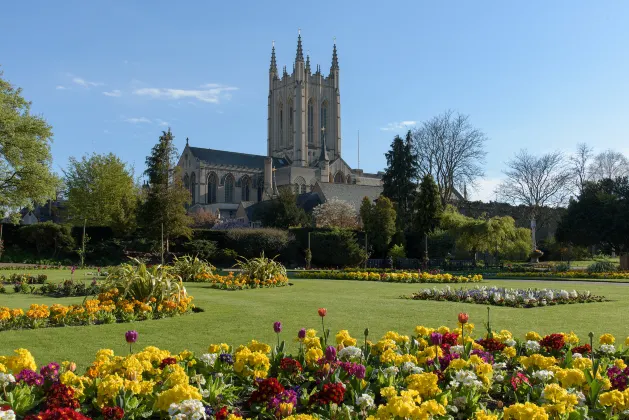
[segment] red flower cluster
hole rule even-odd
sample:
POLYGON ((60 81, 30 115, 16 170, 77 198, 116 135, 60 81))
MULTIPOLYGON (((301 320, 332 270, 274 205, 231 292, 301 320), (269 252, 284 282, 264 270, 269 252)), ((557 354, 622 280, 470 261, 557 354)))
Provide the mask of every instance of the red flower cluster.
POLYGON ((260 381, 256 383, 257 389, 251 395, 249 400, 249 404, 257 403, 266 402, 278 394, 284 391, 284 387, 278 382, 277 378, 272 377, 260 381))
POLYGON ((503 350, 506 346, 505 344, 494 338, 484 338, 486 339, 481 339, 476 342, 481 345, 484 348, 486 352, 498 352, 503 350))
POLYGON ((215 414, 216 420, 226 420, 227 418, 230 414, 234 414, 237 417, 242 418, 239 414, 233 413, 229 413, 228 407, 224 406, 215 414))
POLYGON ((115 406, 117 407, 109 407, 105 406, 102 410, 102 414, 104 419, 107 420, 121 420, 124 416, 124 411, 122 408, 115 406))
POLYGON ((559 350, 563 348, 565 344, 564 335, 555 333, 546 336, 540 341, 540 345, 548 351, 553 350, 559 350))
POLYGON ((54 383, 50 388, 47 393, 46 398, 46 405, 48 409, 69 408, 75 409, 80 407, 79 401, 74 398, 74 390, 66 385, 59 383, 54 383))
POLYGON ((165 367, 169 365, 175 364, 177 363, 177 359, 173 357, 169 357, 162 360, 159 366, 160 369, 164 369, 165 367))
POLYGON ((342 383, 325 383, 322 390, 312 395, 309 400, 310 404, 317 404, 326 405, 332 403, 340 405, 344 401, 345 388, 342 383))
POLYGON ((572 348, 572 350, 571 350, 573 354, 575 353, 586 354, 590 354, 592 350, 590 345, 588 344, 586 344, 584 345, 572 348))
POLYGON ((517 390, 520 385, 524 383, 530 385, 530 382, 527 376, 521 372, 517 372, 511 379, 511 384, 514 390, 517 390))
POLYGON ((25 417, 25 420, 91 420, 91 418, 84 415, 73 409, 69 408, 57 408, 53 409, 48 409, 39 413, 35 415, 29 415, 25 417))
POLYGON ((442 339, 442 344, 447 344, 451 346, 457 345, 458 334, 454 333, 444 333, 442 339))
POLYGON ((290 358, 283 358, 280 362, 280 370, 281 370, 289 374, 295 374, 300 373, 303 369, 302 365, 301 364, 298 360, 290 358))

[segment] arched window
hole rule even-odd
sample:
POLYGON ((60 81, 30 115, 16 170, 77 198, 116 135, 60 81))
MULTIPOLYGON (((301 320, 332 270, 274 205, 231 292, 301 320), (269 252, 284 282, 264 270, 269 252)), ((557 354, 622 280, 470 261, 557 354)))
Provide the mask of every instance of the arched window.
POLYGON ((344 183, 344 177, 343 173, 339 171, 339 172, 336 173, 334 177, 334 183, 336 183, 340 184, 344 183))
MULTIPOLYGON (((327 120, 327 110, 328 106, 327 101, 324 101, 321 106, 320 116, 321 122, 321 137, 323 140, 324 131, 326 131, 326 133, 328 129, 327 120)), ((328 134, 327 132, 326 135, 328 134)))
POLYGON ((300 176, 297 176, 294 181, 295 185, 294 188, 295 194, 301 194, 306 192, 306 183, 304 178, 300 176))
POLYGON ((250 200, 251 180, 248 176, 244 176, 241 180, 241 200, 244 201, 248 201, 250 200))
POLYGON ((191 198, 191 202, 193 205, 196 201, 196 191, 195 187, 196 181, 196 176, 194 172, 191 174, 190 187, 191 198))
POLYGON ((346 177, 346 180, 347 184, 351 184, 351 177, 349 173, 346 177))
POLYGON ((191 188, 190 187, 190 182, 188 174, 185 174, 183 179, 184 187, 187 189, 191 188))
POLYGON ((232 174, 228 174, 225 178, 224 184, 225 192, 225 202, 228 203, 232 203, 234 200, 234 182, 235 184, 234 178, 232 174))
POLYGON ((217 199, 217 189, 218 179, 217 175, 213 172, 208 176, 208 179, 207 184, 208 182, 207 203, 209 204, 216 203, 217 199))
POLYGON ((310 146, 314 146, 314 108, 312 99, 311 98, 308 102, 308 112, 307 119, 308 129, 307 133, 308 137, 307 139, 309 147, 310 146))

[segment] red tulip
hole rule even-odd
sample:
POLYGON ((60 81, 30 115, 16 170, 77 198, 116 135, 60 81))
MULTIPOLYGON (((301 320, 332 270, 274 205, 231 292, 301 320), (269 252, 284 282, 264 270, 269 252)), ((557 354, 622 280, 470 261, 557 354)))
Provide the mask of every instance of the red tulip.
POLYGON ((324 317, 325 317, 327 313, 327 309, 323 308, 319 308, 318 311, 319 316, 323 318, 324 317))
POLYGON ((466 313, 459 313, 458 316, 458 320, 460 324, 465 324, 467 323, 469 319, 469 315, 466 313))

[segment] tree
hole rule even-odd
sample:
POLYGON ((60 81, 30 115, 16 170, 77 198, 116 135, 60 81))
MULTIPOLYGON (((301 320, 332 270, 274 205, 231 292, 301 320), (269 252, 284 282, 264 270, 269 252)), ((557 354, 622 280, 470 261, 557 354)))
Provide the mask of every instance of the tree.
MULTIPOLYGON (((414 232, 418 233, 424 236, 427 245, 427 236, 437 228, 439 224, 439 219, 443 209, 441 203, 438 188, 431 174, 426 174, 422 179, 417 196, 414 203, 414 209, 413 228, 414 232)), ((428 251, 426 246, 425 254, 426 259, 428 251)))
POLYGON ((612 179, 619 177, 629 176, 629 160, 621 153, 611 150, 607 150, 596 155, 589 167, 590 178, 591 180, 612 179))
POLYGON ((144 173, 148 178, 148 187, 146 199, 140 207, 140 220, 142 226, 149 237, 156 239, 163 237, 166 241, 166 251, 169 251, 169 239, 177 237, 185 237, 190 238, 192 232, 190 226, 192 220, 186 213, 185 205, 190 202, 190 192, 184 186, 178 168, 173 164, 178 154, 174 145, 174 137, 169 128, 168 132, 162 132, 158 142, 152 149, 151 153, 146 159, 147 168, 144 173))
POLYGON ((198 228, 212 228, 218 221, 218 216, 211 211, 201 208, 195 211, 188 215, 190 215, 193 221, 193 227, 198 228))
POLYGON ((562 218, 557 228, 556 237, 558 241, 570 243, 579 246, 599 246, 608 252, 624 253, 629 252, 629 205, 629 178, 608 179, 587 183, 582 193, 577 200, 571 200, 566 213, 562 218))
POLYGON ((373 247, 376 253, 383 256, 385 255, 392 238, 396 230, 396 212, 391 201, 386 196, 380 196, 375 202, 375 204, 370 202, 368 198, 365 197, 362 202, 360 212, 364 229, 368 236, 368 240, 373 247))
POLYGON ((590 164, 593 151, 591 147, 584 143, 578 144, 576 153, 569 158, 569 168, 572 178, 572 186, 573 192, 577 195, 581 194, 585 185, 591 178, 590 164))
POLYGON ((508 169, 504 173, 507 179, 498 186, 498 194, 507 201, 516 204, 522 204, 527 207, 531 222, 532 240, 533 249, 537 246, 535 235, 537 226, 536 221, 543 211, 544 207, 555 207, 564 203, 568 192, 568 184, 571 177, 569 169, 565 166, 563 157, 560 152, 551 152, 538 157, 531 154, 525 150, 520 150, 512 160, 507 163, 508 169))
POLYGON ((36 203, 42 203, 54 197, 59 180, 51 171, 52 158, 50 147, 52 140, 52 128, 42 117, 31 115, 30 110, 31 103, 27 101, 22 97, 20 88, 15 88, 7 81, 2 78, 3 73, 0 71, 0 210, 4 213, 10 213, 15 223, 19 218, 19 210, 23 207, 31 207, 36 203))
POLYGON ((411 225, 413 200, 417 183, 418 172, 417 167, 417 158, 413 150, 412 139, 410 129, 404 142, 401 137, 396 136, 391 144, 391 149, 385 155, 387 162, 387 167, 382 178, 383 182, 383 195, 397 204, 398 226, 399 230, 405 230, 411 225))
POLYGON ((449 110, 425 122, 412 133, 415 152, 417 156, 419 175, 423 177, 427 174, 431 174, 438 186, 443 207, 451 201, 455 188, 461 188, 467 185, 474 186, 478 178, 484 176, 483 165, 486 154, 484 147, 486 136, 482 131, 473 127, 469 121, 469 117, 449 110))
POLYGON ((24 226, 19 229, 19 234, 23 242, 27 245, 34 247, 38 256, 46 255, 55 258, 59 252, 71 252, 75 242, 71 234, 71 227, 68 225, 62 225, 49 222, 38 223, 24 226))
POLYGON ((280 188, 278 198, 261 203, 254 211, 253 219, 261 221, 265 227, 287 228, 297 226, 303 226, 309 224, 309 219, 305 211, 297 206, 297 200, 295 195, 290 188, 280 188))
POLYGON ((115 154, 108 154, 93 154, 89 156, 84 156, 80 161, 73 157, 70 160, 68 168, 65 172, 65 179, 68 215, 75 225, 82 225, 86 219, 89 226, 110 226, 117 234, 128 234, 135 228, 136 212, 139 196, 139 192, 133 177, 133 170, 115 154))
POLYGON ((314 219, 316 227, 356 229, 359 225, 358 220, 358 214, 352 205, 346 201, 333 198, 317 206, 313 210, 312 215, 314 219))

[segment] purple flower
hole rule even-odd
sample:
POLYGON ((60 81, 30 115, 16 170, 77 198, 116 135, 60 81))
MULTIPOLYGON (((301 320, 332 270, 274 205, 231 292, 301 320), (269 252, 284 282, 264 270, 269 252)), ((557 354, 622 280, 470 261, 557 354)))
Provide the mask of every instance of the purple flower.
POLYGON ((275 323, 274 321, 273 327, 274 331, 279 334, 282 330, 282 326, 281 322, 277 321, 275 323))
POLYGON ((333 346, 328 346, 325 351, 325 356, 328 361, 333 361, 336 359, 337 353, 336 348, 333 346))
POLYGON ((54 381, 57 379, 59 372, 59 366, 56 362, 52 362, 47 365, 43 366, 40 370, 40 374, 44 377, 48 379, 50 379, 54 381))
POLYGON ((36 372, 29 369, 25 369, 17 374, 15 378, 17 382, 24 382, 30 386, 40 386, 44 384, 44 377, 36 372))
POLYGON ((443 335, 437 332, 434 332, 430 334, 430 338, 432 345, 439 346, 442 344, 443 339, 443 335))
POLYGON ((365 377, 366 369, 364 365, 356 363, 348 362, 341 362, 340 365, 343 370, 350 376, 354 376, 358 379, 362 379, 365 377))
POLYGON ((138 332, 134 330, 130 330, 125 333, 125 338, 127 343, 131 344, 136 342, 138 338, 138 332))
POLYGON ((482 351, 483 350, 472 350, 469 355, 478 355, 486 363, 493 364, 494 360, 494 359, 491 353, 482 351))
POLYGON ((307 329, 303 328, 299 330, 298 334, 298 338, 300 339, 304 339, 306 336, 306 330, 307 329))
POLYGON ((223 353, 219 355, 219 360, 223 363, 231 365, 234 363, 232 354, 227 353, 223 353))
POLYGON ((297 394, 294 390, 288 389, 278 394, 271 398, 268 404, 268 410, 273 412, 277 410, 281 403, 290 403, 294 406, 298 405, 297 404, 297 394))

